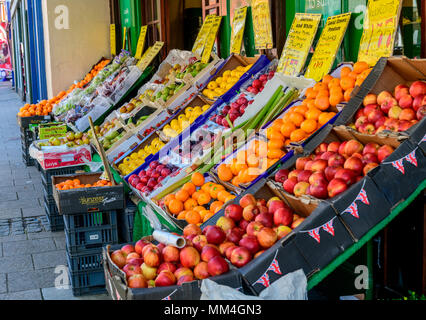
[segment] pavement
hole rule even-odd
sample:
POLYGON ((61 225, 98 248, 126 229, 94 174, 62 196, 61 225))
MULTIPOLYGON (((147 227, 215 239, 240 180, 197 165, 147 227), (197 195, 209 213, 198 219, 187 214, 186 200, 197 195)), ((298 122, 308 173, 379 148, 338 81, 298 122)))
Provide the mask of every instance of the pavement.
POLYGON ((64 232, 51 232, 49 224, 45 214, 43 202, 43 190, 40 172, 34 166, 26 167, 22 158, 20 129, 16 120, 16 115, 19 109, 24 103, 16 93, 12 90, 10 82, 0 82, 0 226, 0 300, 106 300, 110 298, 105 294, 79 297, 74 297, 68 282, 68 278, 63 276, 67 266, 64 232))

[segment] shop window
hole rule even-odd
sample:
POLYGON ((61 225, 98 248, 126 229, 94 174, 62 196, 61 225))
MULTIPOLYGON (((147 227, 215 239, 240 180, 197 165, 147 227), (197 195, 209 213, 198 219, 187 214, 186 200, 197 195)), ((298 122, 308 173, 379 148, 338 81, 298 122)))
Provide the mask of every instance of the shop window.
POLYGON ((166 5, 167 5, 165 0, 141 0, 142 7, 142 18, 143 24, 148 26, 147 35, 147 42, 149 46, 153 45, 157 41, 162 41, 167 43, 166 30, 165 21, 166 13, 166 5))
POLYGON ((213 14, 219 15, 222 16, 226 16, 227 12, 227 7, 226 0, 202 0, 203 20, 205 19, 206 15, 213 14))

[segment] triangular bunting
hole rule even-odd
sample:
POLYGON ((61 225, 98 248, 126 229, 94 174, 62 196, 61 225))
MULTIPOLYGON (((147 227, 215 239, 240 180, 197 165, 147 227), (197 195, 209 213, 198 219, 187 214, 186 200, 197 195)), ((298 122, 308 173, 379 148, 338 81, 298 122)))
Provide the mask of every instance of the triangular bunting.
POLYGON ((319 244, 320 242, 320 237, 319 232, 320 228, 316 228, 316 229, 311 230, 308 232, 311 237, 315 239, 319 244))
POLYGON ((334 230, 333 223, 333 219, 331 220, 327 223, 322 226, 323 230, 324 230, 333 236, 334 236, 334 230))
POLYGON ((415 155, 415 151, 417 150, 413 150, 412 152, 405 157, 405 160, 417 167, 417 160, 415 155))
POLYGON ((401 159, 393 161, 392 164, 392 166, 398 170, 403 174, 405 173, 405 171, 403 163, 403 158, 401 158, 401 159))
POLYGON ((258 283, 264 286, 265 287, 269 287, 270 285, 269 275, 266 273, 262 275, 254 284, 257 284, 258 283))
POLYGON ((267 271, 272 271, 277 274, 280 275, 282 275, 282 273, 280 269, 278 261, 275 259, 274 259, 271 264, 268 268, 267 271))
POLYGON ((370 203, 368 199, 367 194, 364 188, 362 188, 360 192, 354 201, 359 200, 363 203, 367 205, 371 204, 370 203))
POLYGON ((344 212, 348 213, 355 217, 355 218, 359 218, 358 209, 356 202, 353 202, 344 212))

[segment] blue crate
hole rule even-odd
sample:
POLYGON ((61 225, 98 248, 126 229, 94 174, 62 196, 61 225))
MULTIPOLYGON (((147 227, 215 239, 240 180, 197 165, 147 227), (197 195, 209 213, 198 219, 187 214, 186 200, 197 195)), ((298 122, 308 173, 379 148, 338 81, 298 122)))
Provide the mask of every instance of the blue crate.
POLYGON ((138 209, 132 202, 128 201, 125 209, 120 211, 118 214, 118 230, 120 242, 122 243, 127 242, 125 243, 133 242, 133 236, 134 220, 136 213, 138 209))
POLYGON ((103 212, 86 213, 71 215, 64 215, 65 232, 67 247, 70 253, 73 254, 88 251, 101 250, 102 246, 108 244, 114 244, 118 243, 117 211, 105 211, 103 212))
POLYGON ((44 205, 46 216, 49 222, 51 231, 54 232, 63 231, 64 229, 64 222, 63 217, 54 211, 50 211, 54 208, 52 207, 56 208, 56 205, 50 205, 45 202, 44 205))

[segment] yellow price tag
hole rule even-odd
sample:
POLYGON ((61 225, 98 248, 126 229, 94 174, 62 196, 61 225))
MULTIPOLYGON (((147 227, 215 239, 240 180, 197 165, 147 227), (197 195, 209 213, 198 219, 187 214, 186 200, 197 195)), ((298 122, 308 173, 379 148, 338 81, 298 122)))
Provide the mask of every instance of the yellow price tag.
POLYGON ((273 48, 272 30, 270 13, 269 4, 269 0, 252 0, 251 4, 253 15, 253 22, 255 41, 255 49, 269 49, 273 48))
POLYGON ((127 37, 127 29, 125 26, 123 29, 123 35, 124 33, 123 38, 123 43, 122 48, 124 51, 127 37))
POLYGON ((116 28, 115 24, 111 24, 110 27, 110 41, 111 55, 114 57, 116 54, 116 28))
POLYGON ((358 61, 366 61, 371 67, 382 57, 390 57, 393 53, 395 37, 402 5, 402 1, 396 0, 369 0, 363 26, 363 32, 360 43, 360 47, 358 55, 358 61))
POLYGON ((201 56, 203 52, 206 40, 213 22, 214 22, 216 15, 209 15, 207 16, 206 16, 205 20, 198 34, 192 50, 193 53, 198 56, 201 56))
POLYGON ((247 7, 243 7, 236 10, 234 15, 232 28, 231 43, 230 48, 231 46, 231 53, 241 54, 240 53, 241 51, 244 32, 246 19, 247 9, 247 7))
POLYGON ((145 43, 146 36, 147 30, 147 26, 142 26, 139 37, 137 45, 137 48, 135 56, 136 59, 140 59, 142 55, 142 53, 145 43))
POLYGON ((351 13, 346 13, 344 14, 328 17, 326 24, 318 41, 313 55, 304 77, 313 79, 318 82, 322 79, 324 75, 328 74, 331 69, 336 57, 337 52, 341 44, 351 17, 351 13))
POLYGON ((277 68, 277 72, 280 72, 290 76, 297 76, 301 71, 304 66, 307 57, 311 46, 316 34, 321 17, 321 14, 296 13, 290 30, 277 68))
POLYGON ((216 16, 211 26, 210 31, 207 37, 202 56, 201 61, 203 63, 208 63, 208 62, 210 58, 214 43, 216 39, 217 33, 219 29, 222 17, 220 16, 216 16))
POLYGON ((147 52, 138 64, 138 68, 142 71, 144 71, 153 60, 160 51, 162 48, 164 44, 164 42, 157 41, 147 52))

